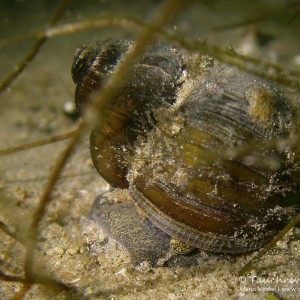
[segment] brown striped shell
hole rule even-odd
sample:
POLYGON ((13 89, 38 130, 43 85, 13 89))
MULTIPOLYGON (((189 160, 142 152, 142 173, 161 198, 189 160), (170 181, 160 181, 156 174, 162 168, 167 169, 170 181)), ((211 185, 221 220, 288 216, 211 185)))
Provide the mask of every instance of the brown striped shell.
MULTIPOLYGON (((299 158, 290 147, 264 147, 275 139, 286 139, 295 132, 295 111, 290 102, 277 87, 271 83, 208 57, 189 53, 170 44, 160 42, 150 46, 131 68, 123 87, 117 91, 108 103, 103 103, 98 122, 91 134, 91 156, 97 170, 113 187, 128 188, 137 205, 153 223, 174 238, 205 250, 224 253, 242 253, 260 248, 267 242, 283 227, 299 208, 299 201, 295 195, 296 185, 295 179, 299 158), (251 152, 245 150, 242 154, 236 149, 246 149, 249 144, 254 146, 251 152)), ((84 109, 94 91, 101 88, 122 56, 134 43, 121 40, 109 40, 93 46, 79 48, 75 55, 72 73, 76 86, 76 102, 79 112, 84 116, 84 109)))

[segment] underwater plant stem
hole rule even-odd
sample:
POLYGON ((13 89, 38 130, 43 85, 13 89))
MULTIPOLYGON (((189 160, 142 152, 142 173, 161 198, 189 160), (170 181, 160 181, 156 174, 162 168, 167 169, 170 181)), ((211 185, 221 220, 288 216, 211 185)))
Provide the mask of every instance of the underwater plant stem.
POLYGON ((34 148, 52 143, 64 140, 70 138, 75 135, 77 131, 75 129, 74 131, 70 131, 59 135, 54 136, 44 139, 36 141, 7 148, 3 149, 0 149, 0 156, 2 156, 17 152, 34 148))
POLYGON ((239 270, 238 275, 239 276, 243 275, 252 268, 253 265, 264 255, 274 246, 277 242, 278 241, 291 229, 300 221, 300 211, 280 232, 276 235, 275 235, 273 239, 268 243, 245 265, 239 270))
MULTIPOLYGON (((44 43, 45 43, 48 38, 47 36, 40 36, 32 48, 29 52, 15 68, 4 80, 4 81, 0 83, 0 94, 8 88, 11 84, 23 71, 28 65, 35 57, 44 43)), ((55 24, 59 19, 62 15, 68 5, 70 4, 71 0, 63 0, 61 4, 55 12, 53 16, 51 18, 48 23, 48 26, 51 26, 55 24)))
POLYGON ((72 139, 61 154, 50 175, 45 187, 38 206, 34 214, 30 229, 29 236, 27 242, 25 264, 25 272, 26 278, 31 278, 32 274, 32 270, 34 259, 34 255, 35 247, 37 243, 37 236, 39 224, 43 217, 46 211, 47 206, 51 199, 51 195, 54 187, 59 177, 59 176, 75 148, 75 146, 78 142, 84 131, 85 126, 82 121, 79 125, 75 135, 74 135, 72 139))
POLYGON ((16 240, 17 241, 22 242, 20 243, 25 244, 25 242, 22 236, 11 227, 7 225, 1 221, 0 222, 0 229, 12 238, 16 240))
MULTIPOLYGON (((60 156, 52 171, 42 194, 38 207, 34 213, 26 245, 26 250, 24 267, 26 280, 30 282, 29 286, 35 282, 35 278, 33 270, 33 266, 35 261, 35 251, 38 239, 38 233, 39 225, 45 214, 48 205, 51 199, 51 195, 54 187, 63 169, 74 150, 77 144, 84 132, 86 127, 86 123, 81 121, 74 135, 60 156)), ((188 1, 176 0, 171 0, 166 2, 164 6, 158 15, 153 21, 153 25, 151 29, 146 29, 141 33, 136 42, 135 48, 131 51, 129 53, 118 70, 108 82, 106 86, 102 88, 101 95, 98 91, 96 94, 99 105, 94 105, 94 109, 102 104, 99 102, 109 100, 115 89, 113 85, 115 83, 118 88, 121 80, 126 74, 130 68, 131 64, 142 51, 154 40, 156 35, 155 32, 166 24, 187 5, 188 1)), ((24 284, 23 289, 27 289, 28 288, 27 284, 24 284)))
MULTIPOLYGON (((295 88, 299 90, 300 86, 299 77, 300 73, 297 69, 293 69, 286 71, 284 67, 275 62, 265 61, 259 58, 253 57, 243 54, 237 52, 233 49, 226 50, 213 45, 208 45, 205 41, 189 42, 173 34, 169 34, 165 31, 157 28, 157 33, 169 41, 174 42, 191 51, 200 51, 205 54, 215 57, 219 60, 238 67, 248 72, 267 79, 275 81, 286 86, 295 88)), ((79 22, 68 23, 47 28, 46 30, 42 29, 36 29, 30 33, 6 39, 0 40, 0 47, 22 40, 30 38, 34 38, 38 39, 45 38, 51 38, 63 35, 70 34, 89 29, 110 26, 117 26, 129 29, 142 30, 142 29, 151 27, 152 25, 141 20, 130 18, 105 17, 105 18, 87 20, 79 22)))

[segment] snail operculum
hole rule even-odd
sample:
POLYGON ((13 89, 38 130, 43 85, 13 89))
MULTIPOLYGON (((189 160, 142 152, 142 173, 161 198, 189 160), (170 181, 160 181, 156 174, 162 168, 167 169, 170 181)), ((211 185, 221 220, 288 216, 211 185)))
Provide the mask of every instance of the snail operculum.
MULTIPOLYGON (((197 247, 212 251, 228 253, 241 253, 255 250, 267 242, 289 219, 298 208, 298 200, 287 195, 295 190, 293 178, 296 172, 297 157, 291 148, 281 149, 265 146, 273 139, 289 137, 295 129, 295 111, 291 104, 273 84, 235 68, 197 54, 192 55, 167 43, 158 43, 150 47, 131 68, 126 83, 103 108, 100 114, 101 119, 91 135, 91 152, 93 161, 98 171, 108 182, 117 187, 128 188, 138 205, 152 222, 171 236, 197 247), (252 151, 239 154, 241 147, 247 148, 247 144, 252 144, 252 151)), ((114 70, 114 65, 133 43, 125 41, 109 40, 89 50, 93 58, 87 58, 85 53, 82 60, 88 63, 84 67, 79 54, 74 64, 73 76, 77 81, 76 102, 80 110, 89 100, 92 91, 99 88, 110 72, 114 70)))

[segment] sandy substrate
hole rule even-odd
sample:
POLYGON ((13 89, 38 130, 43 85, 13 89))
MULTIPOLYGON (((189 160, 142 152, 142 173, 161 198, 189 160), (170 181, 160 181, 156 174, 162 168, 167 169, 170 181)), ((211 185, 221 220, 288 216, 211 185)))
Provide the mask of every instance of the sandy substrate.
MULTIPOLYGON (((253 254, 238 257, 218 256, 202 252, 195 254, 196 262, 193 266, 152 267, 146 261, 134 267, 125 249, 105 234, 90 218, 91 207, 95 197, 108 191, 110 187, 96 174, 89 155, 87 132, 64 171, 53 193, 53 197, 39 229, 39 242, 36 252, 35 273, 45 275, 65 284, 72 289, 67 292, 40 284, 33 285, 24 299, 65 299, 70 296, 75 298, 106 299, 266 299, 267 292, 274 292, 285 299, 300 299, 300 279, 299 275, 300 253, 300 231, 296 228, 282 240, 273 251, 269 253, 256 265, 254 270, 243 277, 236 276, 239 269, 250 259, 253 254)), ((0 143, 2 148, 44 138, 76 128, 78 120, 72 120, 63 113, 63 106, 68 101, 73 101, 74 87, 70 74, 73 52, 78 45, 113 36, 134 37, 131 31, 107 28, 93 30, 49 40, 32 63, 7 92, 1 94, 0 125, 0 143)), ((218 41, 219 45, 239 47, 250 53, 277 59, 286 65, 300 68, 297 59, 299 55, 300 43, 295 27, 299 26, 299 21, 286 26, 284 20, 279 24, 269 21, 254 29, 250 26, 221 32, 211 30, 212 26, 234 23, 245 18, 246 14, 242 8, 225 9, 225 5, 217 1, 214 7, 194 3, 170 26, 180 33, 187 32, 186 36, 206 38, 212 43, 218 41), (264 47, 253 40, 257 28, 274 39, 264 47)), ((66 142, 65 141, 5 156, 0 158, 0 220, 25 237, 47 178, 66 142)), ((94 1, 84 6, 82 1, 74 1, 63 22, 105 15, 151 17, 159 1, 141 1, 137 4, 128 5, 123 1, 94 1)), ((54 7, 45 5, 43 1, 38 5, 24 1, 2 10, 2 26, 5 38, 18 33, 29 32, 32 28, 41 27, 54 7), (14 22, 19 10, 24 11, 24 15, 14 22)), ((24 275, 24 245, 0 230, 0 268, 5 274, 24 275)), ((33 41, 27 40, 0 49, 2 67, 0 71, 1 78, 10 71, 31 46, 33 41)), ((22 284, 15 282, 0 281, 0 299, 9 299, 22 288, 22 284)))

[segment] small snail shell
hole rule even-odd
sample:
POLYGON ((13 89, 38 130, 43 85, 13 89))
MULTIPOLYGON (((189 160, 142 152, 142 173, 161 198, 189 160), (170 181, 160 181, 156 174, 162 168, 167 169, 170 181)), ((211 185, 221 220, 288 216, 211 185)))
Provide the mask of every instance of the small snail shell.
MULTIPOLYGON (((256 148, 251 155, 217 159, 213 162, 207 159, 210 153, 239 147, 255 142, 262 144, 275 138, 288 137, 295 131, 295 111, 291 104, 273 84, 233 67, 220 63, 209 57, 189 53, 166 43, 158 43, 149 47, 131 68, 127 82, 103 107, 99 121, 91 134, 91 155, 96 169, 113 186, 129 189, 137 205, 153 223, 174 238, 205 250, 224 253, 241 253, 258 249, 271 239, 299 209, 297 197, 289 197, 296 191, 294 178, 298 161, 292 149, 278 149, 256 148)), ((93 91, 100 88, 124 53, 132 46, 132 42, 117 40, 108 40, 95 46, 83 47, 76 52, 72 69, 73 78, 76 84, 76 103, 81 115, 93 91)))

